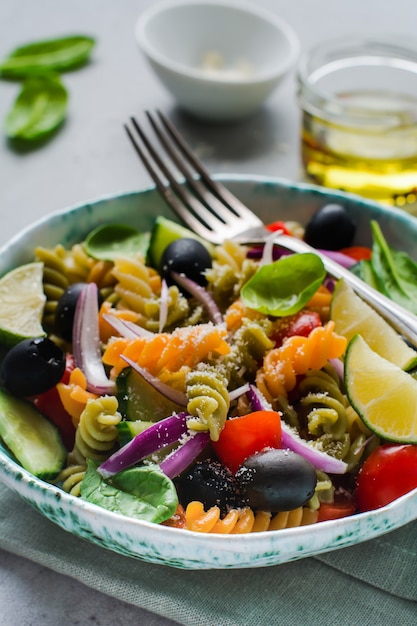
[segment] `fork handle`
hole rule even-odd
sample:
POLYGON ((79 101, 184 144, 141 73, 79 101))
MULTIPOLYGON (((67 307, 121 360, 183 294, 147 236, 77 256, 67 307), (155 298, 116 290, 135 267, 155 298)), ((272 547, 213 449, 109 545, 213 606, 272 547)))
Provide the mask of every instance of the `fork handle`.
MULTIPOLYGON (((371 306, 393 327, 406 339, 415 347, 417 347, 417 317, 363 281, 354 274, 301 240, 285 235, 277 235, 274 241, 276 244, 294 252, 300 253, 311 252, 319 256, 322 260, 326 271, 337 280, 342 278, 348 282, 359 296, 371 306)), ((254 240, 246 242, 253 244, 254 240)), ((261 243, 258 238, 256 243, 261 243)), ((262 243, 266 242, 264 237, 262 243)))

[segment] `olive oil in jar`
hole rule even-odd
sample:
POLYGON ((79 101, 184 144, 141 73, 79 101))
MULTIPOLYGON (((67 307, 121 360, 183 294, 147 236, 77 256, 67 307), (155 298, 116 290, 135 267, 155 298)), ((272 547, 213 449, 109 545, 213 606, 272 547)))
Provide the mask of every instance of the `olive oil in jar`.
POLYGON ((320 46, 306 58, 299 75, 299 97, 302 110, 302 129, 301 152, 306 174, 316 182, 324 186, 351 192, 376 200, 401 207, 412 212, 417 212, 417 48, 411 51, 392 43, 380 42, 338 42, 320 46))

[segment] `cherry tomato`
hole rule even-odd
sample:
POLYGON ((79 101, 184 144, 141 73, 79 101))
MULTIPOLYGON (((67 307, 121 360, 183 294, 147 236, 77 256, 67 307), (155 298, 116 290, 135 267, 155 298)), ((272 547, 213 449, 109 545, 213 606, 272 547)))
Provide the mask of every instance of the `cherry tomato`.
POLYGON ((318 313, 313 311, 302 311, 295 315, 281 318, 274 323, 274 330, 272 334, 272 339, 276 344, 279 347, 286 338, 297 335, 307 337, 311 332, 315 328, 322 325, 320 317, 318 313))
POLYGON ((273 411, 257 411, 247 415, 231 419, 227 421, 221 433, 218 441, 213 443, 214 450, 220 460, 235 474, 239 468, 248 457, 267 448, 281 448, 281 426, 280 413, 273 411))
POLYGON ((372 249, 364 246, 349 246, 351 247, 341 248, 340 252, 352 258, 357 261, 364 260, 370 260, 372 256, 372 249))
POLYGON ((358 474, 356 488, 356 498, 359 511, 373 510, 382 507, 417 487, 417 445, 409 445, 385 444, 375 449, 366 460, 358 474))
POLYGON ((282 231, 282 234, 289 235, 291 235, 291 233, 288 229, 284 221, 282 221, 278 220, 267 225, 266 227, 269 231, 273 232, 282 231))
MULTIPOLYGON (((58 391, 55 385, 53 388, 32 398, 32 401, 40 411, 50 419, 58 428, 60 432, 62 440, 68 451, 73 449, 75 438, 75 429, 73 425, 71 417, 63 407, 58 391)), ((70 372, 74 369, 75 365, 72 355, 67 355, 66 362, 66 368, 60 382, 68 384, 70 377, 70 372)))
POLYGON ((318 517, 318 521, 322 521, 338 519, 348 516, 353 515, 355 511, 355 505, 352 500, 347 499, 343 499, 332 503, 321 503, 319 510, 318 517))

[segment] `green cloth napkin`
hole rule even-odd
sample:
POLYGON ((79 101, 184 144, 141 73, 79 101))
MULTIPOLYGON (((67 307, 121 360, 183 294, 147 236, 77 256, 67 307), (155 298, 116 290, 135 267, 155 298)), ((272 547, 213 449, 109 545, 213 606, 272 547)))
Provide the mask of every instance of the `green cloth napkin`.
POLYGON ((70 576, 97 590, 185 625, 198 626, 354 626, 386 625, 417 626, 417 521, 396 531, 360 545, 274 567, 238 570, 185 571, 148 563, 111 552, 69 534, 42 516, 6 487, 0 483, 0 548, 18 554, 63 574, 70 576))

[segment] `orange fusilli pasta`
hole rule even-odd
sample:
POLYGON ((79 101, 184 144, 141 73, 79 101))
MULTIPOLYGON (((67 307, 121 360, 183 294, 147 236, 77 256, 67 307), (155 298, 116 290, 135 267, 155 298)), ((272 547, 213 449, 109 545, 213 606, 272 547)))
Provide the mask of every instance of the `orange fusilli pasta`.
POLYGON ((91 392, 87 391, 87 380, 81 369, 75 368, 70 375, 69 383, 58 383, 57 388, 61 401, 65 409, 72 419, 73 424, 76 428, 79 423, 81 414, 85 408, 88 401, 97 398, 98 396, 91 392))
POLYGON ((185 528, 197 532, 228 534, 242 534, 283 529, 316 523, 318 519, 318 511, 305 507, 299 507, 291 511, 285 511, 274 514, 264 511, 254 511, 248 507, 241 509, 232 509, 221 519, 219 506, 214 506, 205 511, 202 502, 194 501, 188 504, 185 511, 185 528))
POLYGON ((322 369, 330 358, 339 358, 344 352, 348 341, 334 332, 334 322, 330 321, 326 325, 315 328, 308 337, 294 336, 286 339, 281 347, 270 350, 264 357, 263 364, 256 377, 256 383, 267 399, 272 400, 285 395, 296 386, 297 375, 304 374, 310 369, 322 369))
POLYGON ((202 361, 212 352, 224 355, 230 353, 230 348, 226 340, 226 329, 212 324, 202 324, 197 326, 179 327, 172 334, 162 333, 141 337, 135 340, 117 339, 109 343, 103 355, 103 362, 113 367, 112 374, 116 375, 128 364, 121 358, 121 354, 126 356, 148 370, 151 374, 156 375, 164 368, 172 372, 177 371, 184 366, 192 368, 202 361))

